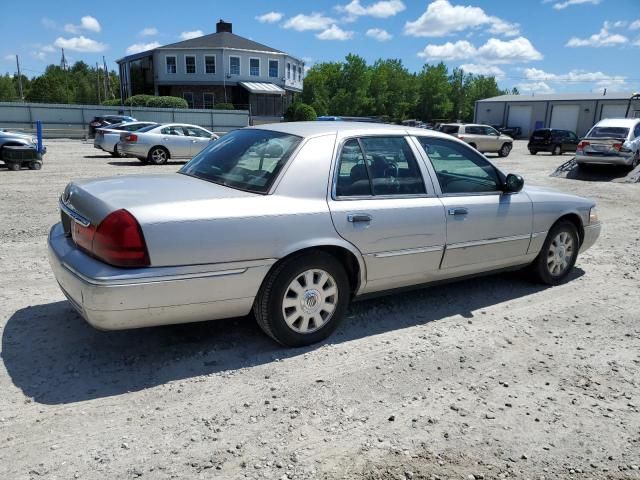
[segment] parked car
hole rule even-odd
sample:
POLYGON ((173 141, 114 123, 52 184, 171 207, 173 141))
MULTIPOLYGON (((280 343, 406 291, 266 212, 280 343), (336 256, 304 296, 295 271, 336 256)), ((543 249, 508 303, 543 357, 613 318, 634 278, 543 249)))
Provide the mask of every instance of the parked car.
POLYGON ((502 126, 495 129, 497 130, 502 134, 509 136, 514 139, 520 137, 522 133, 521 128, 522 127, 508 127, 502 126))
POLYGON ((98 128, 104 127, 125 122, 133 122, 138 120, 130 116, 118 115, 107 115, 105 116, 95 116, 89 124, 89 138, 93 138, 95 134, 95 130, 98 128))
POLYGON ((219 138, 216 134, 196 125, 182 124, 164 124, 148 126, 122 136, 119 145, 120 152, 125 155, 136 157, 142 161, 155 164, 164 164, 170 159, 190 159, 208 145, 211 141, 219 138))
POLYGON ((466 143, 439 132, 396 126, 343 122, 290 122, 235 130, 208 146, 175 174, 126 176, 70 182, 60 198, 61 220, 49 233, 49 256, 53 272, 69 301, 88 322, 104 331, 243 316, 253 312, 263 330, 281 344, 299 347, 326 338, 339 325, 351 300, 365 295, 505 269, 530 268, 539 281, 553 286, 566 280, 580 253, 593 246, 601 230, 594 202, 577 196, 529 186, 517 175, 504 173, 466 143))
POLYGON ((603 119, 593 126, 583 139, 579 142, 576 152, 576 161, 578 165, 593 164, 599 164, 622 165, 634 168, 640 164, 640 117, 630 119, 603 119))
POLYGON ((39 170, 42 166, 42 157, 46 152, 46 147, 42 146, 42 151, 38 152, 37 140, 35 136, 30 134, 3 129, 0 132, 0 160, 11 170, 19 171, 24 165, 30 169, 35 170, 39 170))
POLYGON ((133 132, 145 127, 159 125, 158 123, 152 122, 125 122, 122 123, 111 125, 107 127, 97 128, 95 132, 94 144, 94 148, 100 149, 116 157, 122 156, 118 149, 118 144, 120 141, 123 132, 133 132))
POLYGON ((533 156, 539 152, 549 152, 553 155, 560 155, 566 152, 575 152, 579 141, 577 135, 573 132, 567 130, 563 130, 547 128, 543 128, 534 131, 529 139, 528 150, 533 156))
POLYGON ((441 124, 439 130, 444 133, 455 136, 459 139, 464 141, 474 148, 483 153, 497 153, 501 157, 507 157, 513 147, 513 138, 502 134, 492 127, 487 125, 451 123, 449 124, 441 124))

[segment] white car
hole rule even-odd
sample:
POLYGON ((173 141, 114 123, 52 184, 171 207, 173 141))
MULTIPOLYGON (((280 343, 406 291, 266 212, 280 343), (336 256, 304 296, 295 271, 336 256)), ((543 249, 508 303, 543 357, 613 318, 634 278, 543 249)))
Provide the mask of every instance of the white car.
POLYGON ((116 157, 122 156, 118 149, 118 144, 123 133, 133 132, 149 126, 159 125, 155 122, 147 122, 138 121, 134 122, 125 122, 96 129, 94 140, 94 148, 102 150, 116 157))
POLYGON ((219 138, 217 134, 195 125, 174 123, 149 126, 122 136, 118 148, 121 153, 130 156, 136 157, 145 163, 164 164, 170 159, 190 159, 201 151, 211 142, 219 138))
POLYGON ((640 164, 640 118, 620 118, 618 119, 604 119, 597 123, 578 144, 576 152, 576 161, 578 165, 591 164, 599 164, 622 165, 634 168, 640 164))
POLYGON ((501 157, 507 157, 512 149, 513 145, 513 138, 509 136, 502 134, 494 128, 488 125, 470 124, 453 123, 451 124, 442 124, 439 129, 441 132, 452 135, 465 142, 482 153, 497 153, 501 157))

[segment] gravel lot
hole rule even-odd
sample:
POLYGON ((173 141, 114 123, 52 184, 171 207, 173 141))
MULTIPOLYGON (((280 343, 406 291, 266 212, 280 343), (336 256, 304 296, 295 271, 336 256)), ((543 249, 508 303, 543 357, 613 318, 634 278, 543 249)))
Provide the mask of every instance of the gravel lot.
POLYGON ((520 141, 509 158, 495 160, 505 170, 522 174, 526 181, 596 198, 605 228, 597 246, 581 256, 569 283, 551 289, 529 283, 522 274, 503 274, 354 304, 345 322, 328 343, 305 349, 282 349, 265 337, 250 318, 115 333, 96 332, 74 313, 57 287, 46 260, 46 237, 50 226, 58 220, 57 197, 71 178, 176 171, 177 163, 161 167, 145 166, 134 159, 112 159, 80 141, 50 141, 43 171, 0 172, 0 285, 0 479, 137 478, 409 479, 434 478, 640 478, 640 184, 624 183, 625 170, 599 169, 580 174, 566 166, 557 178, 550 175, 572 156, 529 155, 520 141))

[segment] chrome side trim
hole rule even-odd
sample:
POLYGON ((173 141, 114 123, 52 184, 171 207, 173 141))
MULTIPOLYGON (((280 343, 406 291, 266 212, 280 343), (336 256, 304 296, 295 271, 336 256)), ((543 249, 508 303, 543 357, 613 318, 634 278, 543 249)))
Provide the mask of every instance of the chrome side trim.
POLYGON ((549 231, 544 231, 542 232, 536 232, 532 233, 531 238, 534 239, 540 236, 546 236, 548 232, 549 231))
POLYGON ((455 249, 471 247, 487 245, 499 243, 503 243, 512 241, 525 240, 530 240, 532 235, 520 235, 518 236, 502 237, 483 240, 467 242, 460 243, 448 245, 446 249, 455 249))
POLYGON ((106 280, 90 278, 82 274, 63 261, 62 266, 70 272, 87 283, 92 285, 106 287, 116 287, 131 285, 140 285, 165 282, 206 278, 241 274, 246 272, 249 268, 242 268, 212 272, 189 273, 185 274, 169 275, 153 277, 145 277, 117 280, 106 280))
POLYGON ((60 209, 78 224, 84 227, 88 227, 90 225, 90 221, 83 217, 79 214, 66 205, 61 196, 59 202, 60 209))
POLYGON ((376 258, 383 258, 399 256, 416 254, 433 252, 444 251, 444 244, 439 246, 425 247, 419 248, 400 250, 381 252, 376 253, 372 254, 367 254, 367 256, 372 256, 376 258))

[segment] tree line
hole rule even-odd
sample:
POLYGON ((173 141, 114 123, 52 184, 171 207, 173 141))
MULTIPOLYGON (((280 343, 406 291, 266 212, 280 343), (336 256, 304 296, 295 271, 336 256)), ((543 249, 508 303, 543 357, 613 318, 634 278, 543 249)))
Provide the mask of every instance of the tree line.
POLYGON ((346 57, 344 62, 324 62, 311 67, 304 78, 304 89, 298 100, 313 107, 317 115, 370 116, 382 117, 390 121, 398 121, 414 118, 426 121, 451 120, 473 121, 475 101, 508 93, 517 94, 517 88, 510 91, 500 89, 494 77, 470 74, 457 67, 450 71, 443 62, 436 65, 425 64, 419 73, 411 73, 399 59, 381 59, 370 65, 360 56, 351 54, 346 57))
MULTIPOLYGON (((21 76, 24 100, 30 102, 72 104, 98 104, 105 100, 113 99, 119 96, 119 79, 115 71, 111 71, 105 80, 105 73, 102 69, 90 66, 84 62, 79 61, 66 69, 56 65, 48 65, 43 74, 29 78, 25 74, 21 76)), ((0 76, 0 101, 20 101, 19 78, 17 74, 11 75, 0 76)))

